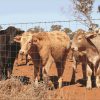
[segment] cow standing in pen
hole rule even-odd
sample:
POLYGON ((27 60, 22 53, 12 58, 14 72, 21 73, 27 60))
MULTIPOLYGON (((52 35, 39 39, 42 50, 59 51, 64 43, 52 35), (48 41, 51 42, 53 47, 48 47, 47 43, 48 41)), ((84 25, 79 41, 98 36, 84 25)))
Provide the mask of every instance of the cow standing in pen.
POLYGON ((0 31, 0 81, 2 78, 7 79, 5 78, 10 78, 10 74, 11 75, 14 62, 20 48, 20 45, 19 44, 14 42, 13 39, 16 35, 19 35, 23 33, 24 31, 21 30, 17 28, 11 26, 10 25, 7 29, 3 30, 0 31))
POLYGON ((86 88, 87 87, 89 89, 93 88, 92 87, 92 83, 91 78, 93 74, 93 76, 96 75, 96 85, 99 89, 100 85, 100 51, 99 53, 97 46, 96 48, 95 43, 92 43, 90 39, 93 38, 94 38, 95 34, 85 34, 85 31, 80 29, 81 30, 76 31, 76 33, 74 37, 73 38, 71 47, 73 51, 77 51, 79 52, 79 56, 80 55, 84 58, 81 62, 85 65, 87 66, 84 66, 84 70, 82 71, 86 72, 87 80, 86 88))
POLYGON ((13 39, 17 42, 20 42, 21 44, 21 48, 19 52, 21 55, 25 54, 29 54, 31 57, 33 61, 35 70, 34 69, 35 78, 36 80, 38 70, 41 62, 43 69, 42 73, 43 71, 43 77, 47 77, 49 76, 49 72, 50 68, 54 62, 55 64, 56 62, 57 67, 60 66, 61 70, 60 68, 60 73, 58 73, 59 78, 60 77, 58 81, 60 82, 59 87, 63 86, 62 85, 62 76, 66 60, 68 52, 69 52, 70 46, 70 39, 66 34, 65 32, 58 31, 55 31, 51 32, 44 32, 34 33, 34 34, 31 32, 26 32, 21 35, 23 36, 16 37, 13 39))

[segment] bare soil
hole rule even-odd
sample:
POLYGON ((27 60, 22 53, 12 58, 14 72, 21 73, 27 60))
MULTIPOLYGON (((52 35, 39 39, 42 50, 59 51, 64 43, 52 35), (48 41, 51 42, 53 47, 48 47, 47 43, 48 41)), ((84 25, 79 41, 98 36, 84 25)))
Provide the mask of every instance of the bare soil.
MULTIPOLYGON (((53 90, 49 90, 47 94, 48 94, 46 98, 46 100, 100 100, 100 89, 94 87, 92 90, 87 90, 86 87, 81 84, 80 80, 81 80, 83 76, 82 77, 82 72, 81 63, 77 68, 77 72, 76 76, 78 81, 76 84, 71 85, 70 83, 72 72, 72 66, 73 62, 69 61, 66 61, 66 66, 64 71, 63 78, 64 85, 63 87, 59 89, 59 88, 53 90)), ((25 65, 21 66, 14 66, 13 73, 14 76, 26 76, 32 78, 33 78, 34 73, 32 72, 34 72, 34 68, 33 65, 27 66, 28 65, 25 65)), ((57 70, 55 66, 55 65, 54 63, 50 70, 50 76, 57 76, 57 70)))

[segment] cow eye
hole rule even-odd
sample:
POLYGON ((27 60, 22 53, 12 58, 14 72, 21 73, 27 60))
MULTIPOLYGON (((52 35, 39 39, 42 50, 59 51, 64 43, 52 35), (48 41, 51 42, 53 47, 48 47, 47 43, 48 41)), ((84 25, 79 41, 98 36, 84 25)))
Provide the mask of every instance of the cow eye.
POLYGON ((37 40, 34 40, 34 42, 37 42, 37 40))
POLYGON ((30 44, 33 42, 29 41, 30 44))
POLYGON ((80 37, 77 39, 81 40, 83 38, 80 37))

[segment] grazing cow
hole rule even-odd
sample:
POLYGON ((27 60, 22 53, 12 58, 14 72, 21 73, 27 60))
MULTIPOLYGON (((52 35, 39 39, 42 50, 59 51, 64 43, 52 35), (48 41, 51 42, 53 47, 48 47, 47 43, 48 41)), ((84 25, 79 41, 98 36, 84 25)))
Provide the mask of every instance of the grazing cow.
POLYGON ((86 69, 87 81, 87 88, 90 89, 92 88, 91 76, 95 74, 96 76, 96 85, 99 89, 100 85, 100 57, 99 52, 97 48, 90 40, 90 38, 94 37, 96 35, 92 34, 85 34, 85 31, 80 29, 81 30, 78 30, 73 38, 71 47, 73 51, 75 51, 79 52, 79 56, 80 54, 84 59, 82 61, 83 64, 86 65, 84 69, 86 69))
MULTIPOLYGON (((58 82, 60 82, 59 86, 61 86, 62 82, 62 77, 64 66, 66 59, 68 51, 69 53, 70 43, 70 39, 66 34, 65 32, 58 31, 54 31, 52 32, 41 32, 32 34, 32 32, 28 32, 22 33, 24 34, 20 37, 19 35, 19 37, 15 37, 15 41, 21 43, 21 48, 19 52, 21 54, 30 54, 30 55, 32 58, 35 65, 34 65, 36 70, 39 64, 39 62, 42 62, 43 72, 43 77, 47 77, 49 72, 49 70, 52 64, 55 62, 57 66, 62 67, 60 70, 60 73, 58 73, 58 76, 62 76, 60 77, 58 82), (31 54, 30 53, 30 52, 34 54, 33 55, 31 54)), ((36 71, 35 73, 37 73, 36 71)))
POLYGON ((20 34, 24 31, 21 31, 21 30, 11 26, 7 28, 8 29, 2 30, 0 32, 0 76, 3 78, 9 78, 12 71, 14 61, 18 52, 20 48, 20 45, 19 44, 14 42, 13 40, 13 36, 14 38, 15 36, 20 34), (3 75, 1 75, 2 73, 3 71, 3 75))

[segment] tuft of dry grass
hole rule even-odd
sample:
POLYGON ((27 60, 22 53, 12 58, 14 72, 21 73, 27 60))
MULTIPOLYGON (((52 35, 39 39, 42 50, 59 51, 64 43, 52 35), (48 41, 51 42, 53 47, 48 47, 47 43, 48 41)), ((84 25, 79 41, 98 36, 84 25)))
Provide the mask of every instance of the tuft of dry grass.
POLYGON ((12 79, 9 79, 5 81, 0 81, 0 100, 47 100, 48 96, 48 90, 47 85, 43 82, 39 82, 39 86, 37 88, 34 83, 29 84, 27 85, 23 85, 20 81, 20 80, 14 78, 10 78, 12 79))

